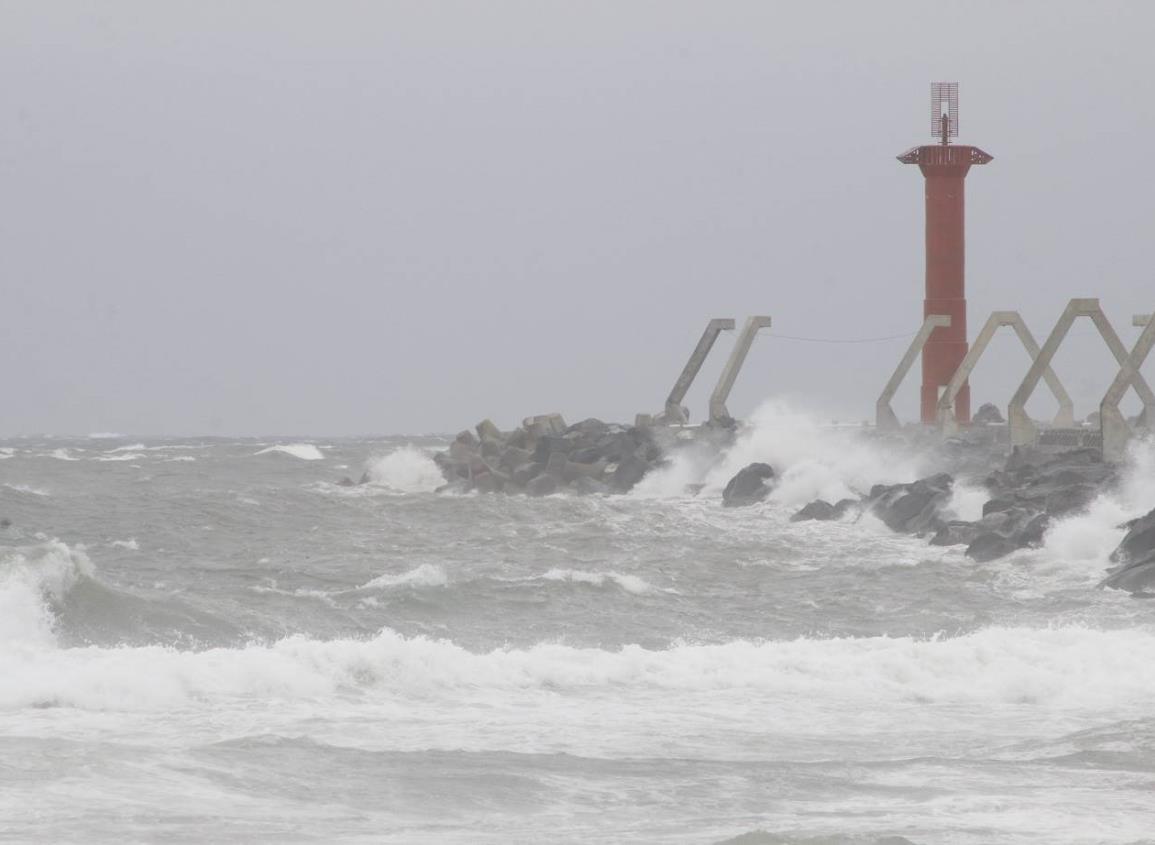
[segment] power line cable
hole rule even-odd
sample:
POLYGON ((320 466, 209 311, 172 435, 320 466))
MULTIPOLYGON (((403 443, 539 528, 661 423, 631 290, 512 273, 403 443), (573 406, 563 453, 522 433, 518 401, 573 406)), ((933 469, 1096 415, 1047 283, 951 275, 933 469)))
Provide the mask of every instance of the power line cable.
POLYGON ((881 337, 852 339, 822 338, 786 335, 773 332, 767 333, 768 337, 792 341, 833 344, 860 344, 877 343, 914 337, 918 331, 907 333, 881 337))

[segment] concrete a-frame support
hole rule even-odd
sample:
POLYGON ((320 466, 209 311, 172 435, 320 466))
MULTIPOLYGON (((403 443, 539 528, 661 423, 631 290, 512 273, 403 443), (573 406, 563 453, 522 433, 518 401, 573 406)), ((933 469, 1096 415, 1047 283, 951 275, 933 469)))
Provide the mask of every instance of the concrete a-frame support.
POLYGON ((723 424, 729 422, 731 418, 725 404, 737 377, 744 363, 758 330, 771 327, 771 318, 767 316, 753 316, 748 318, 735 342, 734 347, 709 400, 710 422, 723 424))
MULTIPOLYGON (((1033 445, 1037 440, 1038 430, 1025 411, 1025 405, 1035 390, 1045 371, 1050 365, 1076 318, 1083 316, 1091 318, 1119 366, 1123 367, 1129 356, 1127 351, 1095 298, 1077 298, 1070 301, 1013 397, 1008 408, 1011 442, 1015 446, 1033 445)), ((1143 377, 1137 371, 1127 380, 1127 384, 1134 387, 1143 403, 1149 419, 1155 406, 1155 395, 1143 377)))
MULTIPOLYGON (((1133 322, 1135 326, 1144 325, 1144 329, 1126 361, 1122 364, 1119 372, 1106 393, 1100 407, 1103 458, 1107 461, 1119 462, 1124 459, 1127 445, 1133 433, 1130 426, 1120 410, 1119 405, 1129 385, 1134 384, 1141 378, 1140 369, 1155 345, 1155 321, 1148 315, 1135 315, 1133 322)), ((1145 405, 1143 421, 1150 420, 1150 406, 1145 405)))
MULTIPOLYGON (((938 422, 943 433, 949 435, 957 434, 958 426, 954 412, 955 399, 984 353, 991 340, 999 328, 1005 326, 1012 327, 1032 361, 1036 360, 1040 352, 1038 345, 1019 313, 1015 311, 994 311, 990 316, 950 381, 937 406, 938 422)), ((1053 369, 1048 366, 1043 373, 1043 377, 1059 404, 1059 409, 1054 421, 1055 426, 1069 427, 1074 425, 1073 402, 1053 369)))
POLYGON ((880 429, 897 429, 901 427, 890 403, 907 374, 935 329, 951 327, 951 317, 947 315, 938 315, 932 314, 925 317, 921 328, 914 338, 876 403, 876 427, 880 429))
POLYGON ((664 420, 668 424, 685 424, 688 420, 682 402, 721 332, 734 329, 735 321, 731 318, 717 318, 711 319, 667 398, 665 404, 664 420))

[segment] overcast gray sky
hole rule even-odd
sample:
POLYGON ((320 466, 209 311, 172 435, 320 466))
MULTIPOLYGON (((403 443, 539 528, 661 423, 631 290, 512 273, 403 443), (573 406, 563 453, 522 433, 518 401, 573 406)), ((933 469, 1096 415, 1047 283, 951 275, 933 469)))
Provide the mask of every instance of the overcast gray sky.
MULTIPOLYGON (((922 316, 922 177, 894 156, 928 140, 928 82, 961 83, 961 142, 983 146, 996 160, 968 176, 968 282, 972 336, 990 309, 1021 308, 1040 342, 1070 296, 1098 296, 1126 343, 1136 338, 1130 314, 1155 310, 1155 109, 1155 2, 412 2, 154 2, 0 1, 0 362, 0 433, 408 433, 455 430, 488 415, 505 427, 539 411, 619 419, 658 409, 708 317, 772 314, 775 333, 857 339, 914 332, 922 316)), ((758 340, 729 405, 740 416, 768 396, 785 395, 844 419, 865 419, 905 344, 813 345, 769 336, 758 340)), ((1092 411, 1115 372, 1088 323, 1058 361, 1081 415, 1092 411)), ((973 378, 975 400, 1005 404, 1026 367, 1026 357, 1006 336, 973 378)), ((724 336, 689 400, 697 420, 732 339, 724 336)), ((901 417, 915 415, 917 371, 897 403, 901 417)))

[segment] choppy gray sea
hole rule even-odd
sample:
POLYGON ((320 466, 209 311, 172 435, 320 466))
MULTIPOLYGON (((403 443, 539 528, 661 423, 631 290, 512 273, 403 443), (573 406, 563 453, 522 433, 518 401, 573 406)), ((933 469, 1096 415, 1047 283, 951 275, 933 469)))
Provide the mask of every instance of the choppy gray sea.
MULTIPOLYGON (((1126 518, 1155 507, 1155 454, 1140 450, 1124 488, 1053 528, 1044 547, 984 565, 887 530, 870 516, 833 523, 790 523, 800 504, 919 473, 919 455, 889 454, 788 413, 767 413, 727 456, 677 461, 629 495, 585 498, 440 495, 428 450, 446 445, 436 438, 246 440, 92 437, 0 441, 0 581, 0 842, 744 843, 1134 843, 1155 841, 1155 604, 1095 589, 1126 518), (757 457, 773 462, 783 479, 770 501, 749 509, 722 509, 717 491, 734 469, 757 457), (373 482, 349 489, 334 483, 367 467, 373 482)), ((982 491, 960 486, 951 507, 966 516, 982 506, 982 491)))

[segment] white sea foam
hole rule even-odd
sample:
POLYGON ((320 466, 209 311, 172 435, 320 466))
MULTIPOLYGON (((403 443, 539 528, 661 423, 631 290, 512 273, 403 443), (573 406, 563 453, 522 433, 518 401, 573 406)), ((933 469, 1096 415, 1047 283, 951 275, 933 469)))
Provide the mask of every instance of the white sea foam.
POLYGON ((134 551, 140 550, 139 544, 135 537, 127 540, 114 540, 109 544, 113 547, 134 551))
POLYGON ((669 466, 650 475, 638 485, 636 496, 683 496, 687 484, 704 483, 703 494, 715 496, 740 469, 753 462, 766 462, 776 469, 779 478, 769 500, 793 507, 821 498, 833 502, 845 498, 856 498, 877 483, 909 481, 925 474, 922 458, 908 451, 898 451, 868 440, 855 428, 829 428, 814 417, 781 400, 770 400, 756 410, 732 447, 716 458, 693 448, 675 455, 669 466))
POLYGON ((444 570, 439 566, 432 564, 422 564, 412 570, 396 575, 384 574, 369 581, 358 588, 363 590, 401 587, 442 587, 448 585, 448 578, 444 570))
POLYGON ((9 447, 0 447, 0 460, 8 459, 12 458, 16 453, 16 449, 9 447))
MULTIPOLYGON (((630 645, 615 651, 547 644, 475 654, 449 641, 403 637, 387 629, 372 639, 319 641, 295 635, 272 645, 193 652, 159 646, 30 650, 0 642, 0 709, 55 705, 91 709, 146 710, 241 697, 276 699, 331 697, 355 692, 390 699, 457 690, 521 693, 532 690, 577 694, 611 690, 618 699, 664 700, 672 694, 739 693, 741 698, 812 714, 814 701, 843 712, 878 711, 898 706, 978 706, 1012 705, 1077 710, 1144 711, 1155 692, 1155 634, 1148 630, 992 628, 955 638, 802 639, 768 642, 736 641, 718 645, 680 645, 661 651, 630 645)), ((75 577, 76 567, 66 550, 61 552, 60 578, 75 577)), ((45 621, 36 617, 23 623, 39 630, 45 621)), ((44 589, 44 579, 33 578, 30 591, 44 589)))
POLYGON ((52 451, 48 456, 58 460, 69 461, 76 461, 80 459, 72 455, 68 449, 63 448, 59 448, 52 451))
POLYGON ((192 456, 173 456, 175 457, 166 458, 164 462, 192 462, 196 461, 196 458, 192 456))
POLYGON ((255 455, 260 455, 276 453, 285 454, 303 460, 313 461, 324 459, 324 455, 316 445, 304 443, 276 445, 258 451, 255 455))
POLYGON ((444 478, 437 466, 427 453, 413 446, 404 446, 396 449, 386 455, 372 459, 367 468, 370 482, 403 493, 431 492, 444 484, 444 478))
POLYGON ((977 521, 983 517, 983 507, 991 496, 990 492, 980 487, 968 486, 962 483, 957 482, 953 485, 951 498, 944 509, 944 514, 947 518, 970 521, 977 521))
POLYGON ((0 556, 0 649, 26 646, 47 647, 54 644, 53 627, 55 622, 48 601, 61 599, 80 577, 93 574, 93 566, 82 549, 72 549, 62 542, 54 540, 37 546, 8 550, 0 556))
POLYGON ((1134 441, 1129 452, 1120 484, 1116 490, 1098 496, 1086 511, 1055 522, 1044 537, 1043 557, 1050 565, 1066 569, 1090 582, 1101 579, 1110 563, 1109 556, 1126 534, 1125 523, 1155 509, 1155 440, 1134 441))
POLYGON ((638 576, 613 572, 593 572, 581 570, 554 568, 548 571, 541 577, 546 580, 588 584, 600 587, 611 582, 629 593, 640 594, 650 591, 653 587, 647 582, 638 576))
POLYGON ((95 456, 93 460, 105 462, 124 462, 135 461, 143 459, 145 455, 138 452, 120 452, 115 454, 107 453, 95 456))

